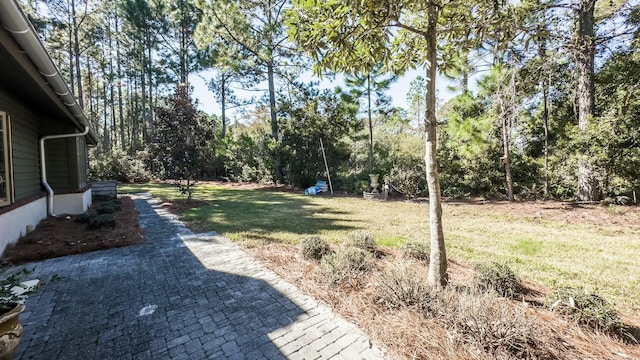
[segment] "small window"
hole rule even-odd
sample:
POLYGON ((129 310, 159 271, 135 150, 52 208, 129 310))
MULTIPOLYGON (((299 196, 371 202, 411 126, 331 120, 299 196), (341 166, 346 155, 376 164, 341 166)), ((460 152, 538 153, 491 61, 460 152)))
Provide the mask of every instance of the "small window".
POLYGON ((6 113, 0 111, 0 206, 10 205, 11 201, 11 197, 12 193, 11 189, 10 154, 10 140, 8 119, 6 113))

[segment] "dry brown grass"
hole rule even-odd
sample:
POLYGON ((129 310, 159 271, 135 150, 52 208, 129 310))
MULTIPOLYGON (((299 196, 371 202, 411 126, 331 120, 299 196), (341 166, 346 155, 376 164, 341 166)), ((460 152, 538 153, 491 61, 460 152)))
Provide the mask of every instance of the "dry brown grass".
MULTIPOLYGON (((479 296, 451 291, 449 300, 431 305, 434 313, 427 316, 420 309, 403 306, 391 309, 380 303, 376 282, 383 269, 402 260, 401 251, 384 249, 386 256, 379 258, 374 273, 365 278, 360 287, 327 285, 320 274, 319 263, 303 259, 297 246, 277 244, 270 244, 247 250, 285 279, 295 284, 304 292, 328 304, 333 310, 360 326, 375 343, 387 349, 391 358, 416 359, 596 359, 640 359, 640 346, 603 334, 582 329, 578 325, 565 321, 543 307, 534 305, 542 303, 549 289, 540 286, 528 292, 525 301, 501 299, 488 295, 479 296), (517 344, 515 348, 509 348, 509 343, 517 344)), ((469 283, 473 277, 473 270, 468 266, 451 261, 449 265, 451 282, 455 284, 469 283)), ((426 272, 427 262, 416 262, 412 264, 413 271, 426 272)), ((625 322, 637 325, 637 319, 625 317, 625 322)), ((531 287, 532 283, 526 282, 526 286, 531 287)))

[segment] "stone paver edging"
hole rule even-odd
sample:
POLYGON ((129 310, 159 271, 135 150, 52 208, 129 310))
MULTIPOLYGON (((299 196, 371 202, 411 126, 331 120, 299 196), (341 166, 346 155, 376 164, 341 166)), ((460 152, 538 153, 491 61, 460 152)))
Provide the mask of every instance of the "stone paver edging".
POLYGON ((233 243, 216 233, 193 234, 174 216, 167 212, 148 194, 133 195, 141 224, 148 238, 144 244, 42 261, 27 265, 35 268, 34 276, 46 281, 46 285, 26 302, 27 310, 20 316, 25 329, 16 355, 17 359, 316 359, 380 359, 385 356, 355 325, 335 314, 327 306, 300 292, 296 287, 280 278, 233 243))

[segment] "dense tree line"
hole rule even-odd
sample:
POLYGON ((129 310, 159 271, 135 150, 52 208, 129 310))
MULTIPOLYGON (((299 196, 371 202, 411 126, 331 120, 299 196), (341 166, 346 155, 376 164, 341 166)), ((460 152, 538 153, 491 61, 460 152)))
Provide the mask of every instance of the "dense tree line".
MULTIPOLYGON (((319 144, 322 137, 330 168, 338 188, 351 193, 366 190, 368 172, 377 172, 398 192, 407 196, 428 195, 427 169, 433 165, 442 196, 482 195, 524 199, 547 197, 595 200, 639 187, 640 48, 638 32, 640 15, 636 1, 601 2, 589 0, 508 3, 475 2, 472 10, 453 1, 430 1, 422 5, 401 1, 323 1, 313 5, 296 1, 123 0, 108 2, 97 0, 21 0, 23 6, 102 140, 95 150, 94 176, 129 163, 136 169, 131 178, 177 177, 164 160, 175 148, 161 133, 170 109, 186 99, 176 88, 202 69, 213 70, 215 75, 208 80, 212 100, 221 104, 222 114, 197 116, 201 138, 193 152, 194 179, 224 178, 236 181, 279 181, 305 187, 326 176, 319 144), (413 67, 426 72, 415 80, 406 94, 408 109, 392 108, 384 91, 392 79, 413 67), (317 74, 342 73, 347 81, 341 89, 321 90, 314 84, 300 84, 296 78, 313 64, 317 74), (437 106, 434 90, 437 72, 456 81, 459 95, 437 106), (239 100, 233 92, 237 89, 265 88, 263 97, 239 100), (427 149, 434 162, 426 163, 422 160, 427 149), (229 120, 229 107, 235 107, 235 122, 229 120)), ((186 97, 194 110, 199 105, 186 97)))

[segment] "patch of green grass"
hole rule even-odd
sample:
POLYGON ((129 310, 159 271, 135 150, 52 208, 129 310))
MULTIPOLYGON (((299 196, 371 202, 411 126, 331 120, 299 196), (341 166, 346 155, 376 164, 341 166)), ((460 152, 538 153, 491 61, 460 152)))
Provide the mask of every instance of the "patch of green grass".
POLYGON ((406 238, 402 236, 387 236, 389 237, 384 236, 386 237, 381 237, 377 238, 376 243, 381 246, 383 246, 395 248, 401 247, 403 244, 407 242, 407 238, 406 238))
MULTIPOLYGON (((501 261, 508 263, 521 278, 539 282, 551 287, 573 287, 595 291, 614 302, 619 308, 640 311, 640 289, 637 278, 640 268, 640 237, 640 231, 621 225, 587 225, 548 220, 540 221, 501 210, 489 211, 478 205, 449 205, 445 203, 443 207, 443 224, 448 256, 453 259, 470 263, 501 261)), ((210 184, 196 184, 193 196, 194 200, 208 200, 208 204, 184 212, 180 217, 200 232, 215 230, 234 240, 253 246, 274 242, 297 244, 308 236, 317 235, 332 243, 339 243, 352 231, 366 231, 376 238, 378 245, 396 247, 410 241, 429 242, 429 204, 399 201, 378 202, 366 201, 358 197, 307 196, 302 194, 218 187, 210 184)), ((172 200, 185 198, 171 184, 119 185, 120 193, 146 191, 158 198, 172 200)))
POLYGON ((543 245, 544 244, 540 241, 528 238, 521 238, 516 240, 514 244, 510 247, 513 253, 516 254, 530 255, 534 255, 539 252, 543 245))

